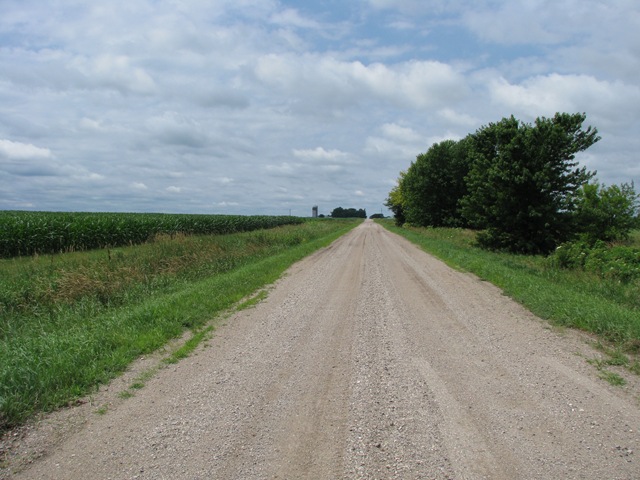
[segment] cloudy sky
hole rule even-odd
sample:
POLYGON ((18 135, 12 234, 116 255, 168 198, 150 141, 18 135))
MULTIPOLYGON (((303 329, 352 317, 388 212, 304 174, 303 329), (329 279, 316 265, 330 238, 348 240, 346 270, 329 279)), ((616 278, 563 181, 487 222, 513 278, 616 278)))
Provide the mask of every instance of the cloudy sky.
POLYGON ((313 204, 326 214, 337 206, 367 209, 368 214, 388 211, 382 206, 399 173, 434 142, 462 136, 511 114, 526 122, 561 111, 587 113, 587 124, 597 127, 603 139, 579 158, 605 184, 640 181, 640 3, 636 0, 102 0, 1 0, 0 5, 0 209, 8 209, 310 215, 313 204))

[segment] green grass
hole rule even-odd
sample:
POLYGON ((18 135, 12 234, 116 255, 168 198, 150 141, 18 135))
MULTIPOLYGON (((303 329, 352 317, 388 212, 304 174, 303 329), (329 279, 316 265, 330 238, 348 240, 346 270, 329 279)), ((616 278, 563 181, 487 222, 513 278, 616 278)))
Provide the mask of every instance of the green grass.
POLYGON ((213 330, 213 326, 208 326, 207 328, 194 332, 193 336, 189 339, 169 356, 165 361, 166 363, 171 364, 178 363, 182 359, 187 358, 197 347, 201 342, 211 337, 211 333, 213 330))
POLYGON ((577 271, 571 271, 554 268, 548 260, 541 256, 525 256, 491 252, 474 247, 474 233, 468 230, 452 229, 438 229, 397 228, 388 221, 381 223, 390 230, 404 236, 411 241, 455 268, 471 272, 501 288, 505 293, 523 305, 539 317, 546 319, 557 325, 579 329, 596 334, 605 342, 610 343, 617 349, 634 354, 640 352, 640 285, 637 281, 626 284, 621 282, 605 281, 596 276, 577 271))
POLYGON ((0 261, 0 430, 20 424, 36 413, 54 409, 90 392, 120 373, 137 357, 156 350, 188 329, 195 331, 194 340, 176 356, 185 354, 207 334, 206 326, 214 317, 277 279, 290 265, 334 240, 360 222, 327 220, 247 233, 209 237, 186 237, 162 238, 150 244, 113 250, 4 260, 0 261))
POLYGON ((255 295, 245 300, 236 307, 238 311, 252 308, 263 300, 268 296, 268 292, 265 290, 261 290, 255 295))

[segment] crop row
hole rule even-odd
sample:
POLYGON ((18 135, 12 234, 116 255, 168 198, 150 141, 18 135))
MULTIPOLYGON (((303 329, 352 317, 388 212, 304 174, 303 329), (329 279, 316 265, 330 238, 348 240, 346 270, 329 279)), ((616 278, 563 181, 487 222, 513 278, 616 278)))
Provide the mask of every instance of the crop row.
POLYGON ((188 235, 225 234, 268 228, 289 224, 302 223, 302 219, 289 216, 252 216, 218 215, 133 213, 34 212, 22 211, 0 211, 0 258, 40 254, 58 253, 137 244, 143 243, 158 235, 179 233, 188 235))

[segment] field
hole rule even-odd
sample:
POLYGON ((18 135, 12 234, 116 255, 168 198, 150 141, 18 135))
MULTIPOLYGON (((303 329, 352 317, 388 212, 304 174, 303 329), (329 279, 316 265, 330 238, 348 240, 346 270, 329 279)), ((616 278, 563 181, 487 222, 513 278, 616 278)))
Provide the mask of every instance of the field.
POLYGON ((147 244, 60 254, 37 255, 0 260, 0 431, 23 422, 35 414, 65 405, 114 377, 138 356, 158 349, 187 330, 191 330, 196 340, 202 338, 208 322, 221 312, 275 280, 289 265, 335 239, 359 223, 355 221, 303 221, 296 219, 297 224, 234 234, 214 235, 156 234, 147 244))
POLYGON ((59 253, 138 244, 143 243, 158 235, 192 234, 199 235, 224 234, 241 232, 290 224, 303 223, 301 218, 286 216, 245 216, 169 214, 105 213, 0 211, 0 258, 38 254, 59 253))

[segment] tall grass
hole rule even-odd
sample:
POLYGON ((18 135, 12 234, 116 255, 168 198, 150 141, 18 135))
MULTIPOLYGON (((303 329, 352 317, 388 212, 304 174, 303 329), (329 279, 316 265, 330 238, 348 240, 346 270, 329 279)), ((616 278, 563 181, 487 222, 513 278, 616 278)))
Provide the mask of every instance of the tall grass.
POLYGON ((353 228, 358 222, 334 221, 309 221, 304 224, 248 233, 206 237, 161 237, 149 244, 121 249, 4 260, 0 261, 0 430, 19 424, 35 413, 54 409, 84 394, 118 374, 137 356, 153 351, 189 329, 198 329, 222 311, 261 287, 276 280, 288 266, 353 228))
POLYGON ((451 266, 471 272, 501 288, 504 292, 526 307, 535 314, 556 324, 579 329, 597 334, 604 340, 614 342, 620 348, 635 352, 640 351, 640 281, 624 282, 603 279, 594 274, 557 268, 546 257, 516 255, 486 251, 475 246, 475 233, 460 229, 430 228, 426 229, 394 227, 390 222, 381 222, 386 228, 405 237, 425 250, 446 262, 451 266))

